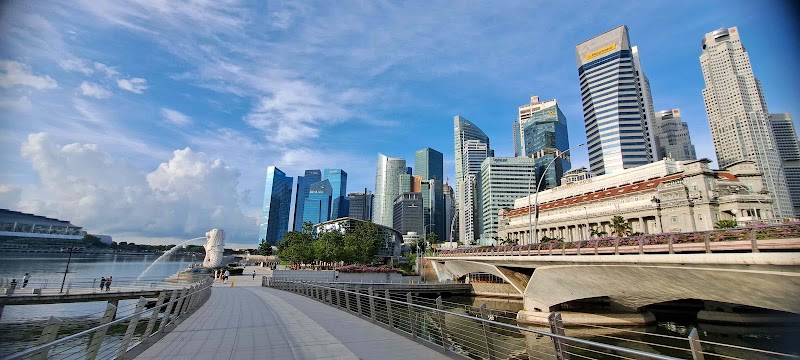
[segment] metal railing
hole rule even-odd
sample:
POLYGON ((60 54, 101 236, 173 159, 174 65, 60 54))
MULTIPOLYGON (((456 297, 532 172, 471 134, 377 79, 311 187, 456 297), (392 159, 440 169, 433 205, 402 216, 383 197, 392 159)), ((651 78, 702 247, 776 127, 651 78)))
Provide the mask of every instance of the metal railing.
POLYGON ((653 234, 620 238, 609 237, 569 242, 551 241, 537 244, 497 246, 437 251, 433 256, 444 257, 467 256, 498 256, 585 255, 670 253, 700 252, 711 253, 717 251, 751 251, 800 249, 800 243, 796 241, 792 242, 785 240, 792 239, 800 239, 800 224, 787 224, 774 226, 760 226, 749 228, 741 228, 683 233, 673 233, 653 234))
POLYGON ((488 359, 525 358, 535 359, 550 358, 559 360, 574 358, 594 358, 601 356, 609 358, 674 360, 679 358, 587 340, 565 336, 560 314, 554 312, 549 319, 551 326, 550 332, 525 327, 499 321, 484 304, 478 310, 476 314, 465 314, 445 310, 441 296, 435 300, 435 307, 421 303, 410 293, 404 295, 389 292, 377 293, 371 288, 364 289, 359 287, 350 290, 310 283, 274 280, 264 277, 265 286, 299 294, 347 311, 434 348, 447 352, 451 352, 470 358, 488 359), (509 341, 509 337, 521 335, 526 338, 531 337, 532 342, 509 341))
POLYGON ((67 279, 62 292, 61 287, 61 280, 55 281, 44 280, 36 281, 30 281, 25 285, 21 278, 14 279, 4 278, 0 278, 0 289, 5 290, 0 292, 0 296, 17 295, 36 295, 81 294, 108 292, 112 293, 146 291, 150 290, 155 291, 160 290, 180 288, 185 286, 190 278, 182 279, 178 278, 174 280, 166 280, 162 277, 146 278, 134 278, 114 278, 106 291, 106 287, 100 288, 102 282, 100 278, 77 278, 67 279), (13 286, 14 290, 10 292, 6 289, 12 288, 13 286), (12 284, 12 280, 17 280, 16 284, 12 284))
POLYGON ((40 337, 37 346, 6 357, 2 360, 33 359, 76 359, 83 358, 88 360, 103 359, 120 359, 136 355, 175 327, 196 309, 204 304, 210 295, 213 279, 207 278, 185 288, 161 292, 152 307, 146 310, 149 300, 140 297, 132 313, 124 316, 119 316, 117 307, 108 303, 98 326, 73 334, 56 339, 62 321, 55 316, 51 316, 40 337), (109 330, 124 330, 121 336, 110 336, 109 330))

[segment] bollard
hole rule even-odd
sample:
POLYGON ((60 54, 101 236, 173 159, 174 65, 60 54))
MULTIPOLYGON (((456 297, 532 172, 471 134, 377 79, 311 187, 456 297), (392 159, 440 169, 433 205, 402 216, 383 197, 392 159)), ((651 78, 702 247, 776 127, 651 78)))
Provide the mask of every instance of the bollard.
MULTIPOLYGON (((100 346, 102 343, 108 330, 108 326, 94 332, 91 339, 85 358, 87 360, 95 360, 97 356, 100 349, 100 346)), ((112 320, 116 312, 117 307, 108 302, 106 310, 102 318, 100 323, 101 325, 106 324, 112 320)))
MULTIPOLYGON (((43 331, 41 336, 37 342, 37 346, 49 343, 55 340, 62 321, 54 316, 50 316, 50 317, 43 331)), ((30 358, 32 360, 46 360, 50 349, 49 348, 32 355, 30 358)))
POLYGON ((231 282, 231 286, 229 287, 233 288, 235 283, 235 280, 232 280, 231 282))
MULTIPOLYGON (((134 315, 130 320, 124 336, 121 343, 116 355, 115 359, 123 359, 126 352, 134 334, 140 315, 134 315)), ((147 303, 147 301, 144 297, 140 297, 135 309, 134 314, 137 314, 142 311, 147 303)))

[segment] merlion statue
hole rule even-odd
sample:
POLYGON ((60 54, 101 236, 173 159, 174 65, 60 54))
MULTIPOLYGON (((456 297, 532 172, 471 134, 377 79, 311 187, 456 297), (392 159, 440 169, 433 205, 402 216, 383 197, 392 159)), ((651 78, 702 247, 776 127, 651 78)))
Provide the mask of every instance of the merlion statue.
POLYGON ((207 241, 204 247, 206 252, 203 262, 203 267, 208 268, 217 268, 222 266, 225 238, 225 234, 223 230, 219 229, 213 229, 205 234, 207 241))

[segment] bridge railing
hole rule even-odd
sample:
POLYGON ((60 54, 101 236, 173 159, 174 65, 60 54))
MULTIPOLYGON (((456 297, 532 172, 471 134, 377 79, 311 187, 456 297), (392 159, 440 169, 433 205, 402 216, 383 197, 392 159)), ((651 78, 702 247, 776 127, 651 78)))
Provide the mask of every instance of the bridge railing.
POLYGON ((213 282, 210 277, 182 289, 161 292, 155 304, 147 310, 148 300, 140 297, 132 314, 119 317, 117 313, 117 307, 108 303, 98 326, 67 336, 57 338, 62 321, 56 317, 51 316, 40 337, 37 346, 6 357, 2 360, 33 359, 53 359, 84 358, 88 360, 103 359, 118 359, 135 356, 175 327, 199 307, 203 305, 210 295, 213 282))
POLYGON ((783 224, 719 230, 683 233, 667 233, 625 237, 620 238, 608 237, 570 242, 551 241, 537 244, 519 245, 511 245, 437 251, 433 256, 468 256, 497 255, 509 256, 554 255, 587 255, 669 253, 703 252, 710 253, 717 251, 744 251, 757 252, 767 250, 777 250, 800 249, 800 224, 783 224))
POLYGON ((393 331, 406 335, 430 347, 472 358, 490 359, 527 358, 543 359, 595 358, 599 355, 624 358, 674 360, 678 358, 566 336, 558 312, 550 316, 551 332, 514 325, 496 320, 484 303, 476 314, 466 314, 445 310, 441 296, 435 300, 435 305, 421 303, 411 294, 394 294, 389 291, 375 292, 371 287, 349 290, 312 283, 272 280, 265 277, 265 286, 296 293, 352 313, 393 331), (521 335, 533 338, 532 343, 508 341, 507 337, 521 335))
POLYGON ((166 280, 162 277, 153 277, 151 278, 113 278, 108 289, 99 287, 102 282, 101 278, 68 278, 64 283, 62 289, 62 281, 38 280, 31 280, 26 284, 20 279, 0 278, 0 288, 4 289, 0 292, 0 296, 7 295, 28 295, 32 294, 41 295, 48 295, 78 293, 84 294, 86 293, 115 292, 129 292, 153 290, 173 289, 185 287, 190 278, 175 280, 166 280), (14 291, 9 291, 12 287, 14 291), (15 284, 12 282, 16 280, 15 284))

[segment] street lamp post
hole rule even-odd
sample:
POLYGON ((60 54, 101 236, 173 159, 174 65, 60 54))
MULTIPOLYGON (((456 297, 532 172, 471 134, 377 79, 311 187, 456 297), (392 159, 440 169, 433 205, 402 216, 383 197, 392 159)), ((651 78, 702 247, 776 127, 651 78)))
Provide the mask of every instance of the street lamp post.
POLYGON ((69 265, 71 261, 71 257, 73 250, 74 246, 70 246, 69 249, 69 255, 68 260, 63 277, 61 286, 60 293, 63 293, 64 286, 69 267, 69 265))
POLYGON ((531 215, 530 202, 530 195, 528 196, 529 204, 529 228, 531 239, 533 240, 532 243, 538 242, 538 236, 534 233, 537 231, 538 219, 539 214, 538 211, 538 191, 544 178, 547 171, 552 164, 559 158, 574 149, 586 145, 586 143, 582 143, 557 154, 548 164, 542 174, 542 176, 537 183, 536 188, 534 203, 534 210, 536 211, 536 215, 532 224, 531 225, 530 219, 531 215))

